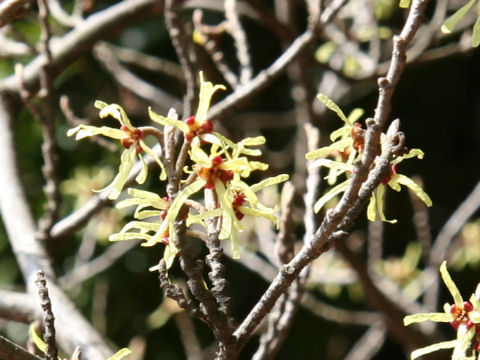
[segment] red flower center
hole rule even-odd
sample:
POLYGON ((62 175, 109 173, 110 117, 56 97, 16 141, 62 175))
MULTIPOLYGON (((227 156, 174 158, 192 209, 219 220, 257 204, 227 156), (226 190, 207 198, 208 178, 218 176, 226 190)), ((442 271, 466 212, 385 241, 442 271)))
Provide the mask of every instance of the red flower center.
POLYGON ((473 305, 469 301, 465 301, 462 306, 453 305, 450 310, 450 313, 454 316, 454 320, 450 323, 453 328, 456 329, 462 324, 466 325, 467 329, 469 329, 475 325, 469 317, 468 313, 474 309, 473 305))
POLYGON ((137 153, 141 153, 143 150, 140 144, 140 140, 144 139, 144 134, 142 130, 137 128, 132 129, 126 126, 127 125, 122 125, 120 129, 127 135, 125 137, 121 139, 121 144, 125 149, 129 149, 132 145, 136 146, 137 153))
POLYGON ((218 179, 223 183, 226 184, 233 179, 234 173, 230 170, 224 170, 220 168, 220 167, 223 162, 223 158, 220 156, 216 156, 212 158, 212 166, 208 168, 206 167, 201 167, 197 172, 199 177, 206 181, 205 188, 208 189, 213 189, 215 186, 215 180, 218 179))
POLYGON ((197 123, 194 116, 189 116, 185 121, 189 128, 189 131, 186 133, 184 135, 187 140, 190 141, 196 136, 198 136, 205 133, 210 133, 212 132, 214 128, 212 122, 208 119, 203 122, 200 124, 197 123))
POLYGON ((243 205, 246 201, 245 195, 244 194, 240 192, 236 192, 234 198, 232 202, 232 206, 236 217, 237 217, 238 220, 241 220, 244 216, 244 215, 238 208, 238 207, 243 205))

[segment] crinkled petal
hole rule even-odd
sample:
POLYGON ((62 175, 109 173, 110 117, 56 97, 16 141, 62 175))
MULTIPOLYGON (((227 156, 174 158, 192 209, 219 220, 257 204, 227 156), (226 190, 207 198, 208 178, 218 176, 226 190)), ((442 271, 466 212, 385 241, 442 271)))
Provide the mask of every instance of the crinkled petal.
POLYGON ((151 231, 155 232, 159 229, 159 225, 158 223, 150 222, 134 221, 130 221, 123 227, 119 233, 125 233, 133 229, 137 229, 142 233, 153 232, 151 231))
POLYGON ((324 147, 321 148, 308 153, 305 155, 307 160, 312 160, 318 158, 323 158, 336 151, 342 151, 346 150, 344 149, 353 145, 353 139, 350 137, 343 139, 336 142, 328 146, 324 147))
POLYGON ((221 216, 223 211, 219 208, 216 209, 207 211, 198 214, 192 215, 190 214, 187 218, 186 222, 186 226, 188 227, 193 224, 198 224, 203 225, 203 220, 216 217, 221 216))
POLYGON ((152 217, 160 217, 160 216, 162 212, 158 210, 140 210, 137 208, 134 215, 135 218, 141 220, 152 217))
POLYGON ((321 93, 317 95, 317 98, 329 109, 333 111, 346 123, 350 125, 352 125, 352 124, 337 104, 327 96, 321 93))
POLYGON ((275 185, 288 180, 290 176, 286 174, 282 174, 277 176, 268 178, 253 185, 249 187, 253 192, 257 192, 265 187, 275 185))
POLYGON ((479 2, 477 13, 477 19, 473 27, 472 34, 471 43, 472 47, 478 47, 480 44, 480 4, 479 2))
POLYGON ((333 142, 342 137, 344 138, 349 136, 351 131, 352 127, 348 125, 342 127, 337 129, 330 134, 330 140, 333 142))
POLYGON ((383 210, 384 206, 385 186, 382 184, 380 184, 377 189, 375 193, 376 197, 376 200, 377 210, 381 220, 384 222, 388 222, 393 224, 397 222, 398 221, 394 219, 390 220, 386 219, 385 215, 383 210))
POLYGON ((86 137, 101 135, 115 139, 123 139, 125 136, 125 132, 119 129, 116 129, 105 126, 99 127, 91 126, 82 124, 78 126, 67 131, 67 136, 71 136, 76 134, 75 140, 80 140, 86 137))
POLYGON ((125 357, 132 353, 133 352, 129 349, 127 348, 123 348, 121 349, 111 357, 110 357, 106 360, 121 360, 125 357))
POLYGON ((126 113, 122 107, 117 104, 108 104, 104 102, 96 100, 94 106, 100 110, 99 117, 104 118, 110 116, 119 121, 121 125, 125 125, 130 129, 134 129, 126 113))
POLYGON ((415 323, 427 321, 442 322, 451 322, 453 319, 453 315, 449 314, 451 313, 447 313, 441 312, 443 313, 422 313, 410 315, 406 316, 403 321, 405 326, 415 323))
POLYGON ((193 139, 192 141, 198 141, 198 138, 199 138, 204 141, 210 143, 215 144, 219 146, 223 146, 223 144, 221 140, 216 132, 211 132, 213 133, 206 133, 202 134, 198 137, 198 136, 193 139))
POLYGON ((189 131, 189 126, 184 122, 179 120, 173 119, 168 118, 156 113, 149 106, 148 110, 150 119, 155 122, 161 125, 166 126, 172 126, 177 128, 184 133, 188 133, 189 131))
POLYGON ((195 122, 202 123, 207 119, 207 115, 211 100, 214 93, 218 90, 226 90, 226 87, 223 85, 214 85, 208 81, 204 81, 203 73, 201 71, 199 75, 200 77, 200 87, 199 102, 195 118, 195 122))
POLYGON ((173 242, 174 241, 169 241, 169 244, 165 246, 164 254, 163 255, 163 259, 165 260, 166 268, 169 269, 172 265, 175 258, 178 252, 178 250, 175 246, 173 242))
POLYGON ((168 207, 168 202, 162 198, 156 193, 144 190, 133 188, 129 188, 128 190, 128 194, 133 197, 136 198, 147 201, 146 204, 149 204, 154 207, 158 209, 164 209, 168 207))
POLYGON ((242 213, 246 215, 261 217, 265 218, 269 220, 275 224, 278 229, 279 222, 277 216, 272 212, 274 211, 261 210, 257 208, 253 208, 244 206, 238 206, 237 209, 242 213))
POLYGON ((107 188, 111 188, 108 198, 111 200, 116 200, 120 194, 123 188, 134 165, 136 156, 136 150, 133 146, 131 148, 123 151, 121 157, 121 161, 118 173, 115 177, 111 184, 107 188))
POLYGON ((169 209, 165 220, 169 223, 173 223, 176 219, 178 213, 186 200, 192 195, 200 190, 204 186, 206 182, 202 179, 198 179, 192 183, 177 194, 177 196, 171 205, 169 209))
POLYGON ((415 149, 411 149, 407 154, 400 156, 397 157, 390 162, 392 164, 397 164, 406 159, 416 157, 419 159, 423 159, 424 155, 424 153, 422 150, 414 148, 415 149))
POLYGON ((151 241, 150 240, 152 236, 145 233, 117 233, 109 236, 109 241, 120 241, 135 240, 139 239, 147 241, 151 241))
POLYGON ((447 341, 438 343, 418 349, 412 352, 411 355, 411 360, 414 360, 426 354, 428 354, 438 350, 454 348, 457 343, 457 340, 450 340, 452 341, 447 341))
POLYGON ((141 140, 140 139, 140 144, 142 148, 148 155, 152 157, 159 166, 161 169, 160 180, 164 181, 165 179, 166 181, 167 176, 165 168, 163 164, 154 151, 141 140))
POLYGON ((411 179, 404 175, 400 174, 395 174, 394 176, 397 183, 408 187, 411 191, 415 193, 415 195, 425 203, 425 205, 429 207, 432 206, 432 201, 426 192, 416 183, 411 179))
POLYGON ((210 157, 198 146, 193 146, 191 147, 190 156, 191 160, 195 162, 197 164, 204 167, 211 167, 212 163, 210 157))
POLYGON ((364 110, 360 108, 354 108, 350 114, 349 113, 348 119, 352 126, 363 116, 364 112, 364 110))
POLYGON ((339 184, 330 190, 325 194, 315 203, 314 208, 315 213, 318 213, 320 210, 326 203, 337 195, 345 191, 351 180, 352 179, 349 179, 339 184))
POLYGON ((136 176, 135 181, 139 184, 143 184, 145 181, 148 174, 148 167, 144 160, 143 156, 142 156, 139 154, 138 156, 142 164, 140 173, 136 176))
POLYGON ((470 0, 468 3, 463 6, 445 21, 441 27, 442 32, 446 33, 450 33, 453 31, 457 24, 466 14, 474 4, 477 0, 470 0))
POLYGON ((440 267, 440 272, 443 280, 454 300, 455 305, 459 306, 463 306, 463 299, 456 285, 453 281, 447 269, 446 262, 447 261, 443 261, 440 267))

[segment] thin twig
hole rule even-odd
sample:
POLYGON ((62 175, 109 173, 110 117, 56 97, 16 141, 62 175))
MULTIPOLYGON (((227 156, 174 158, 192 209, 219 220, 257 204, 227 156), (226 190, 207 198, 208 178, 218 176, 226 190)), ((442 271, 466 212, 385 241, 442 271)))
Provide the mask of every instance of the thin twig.
POLYGON ((0 318, 25 323, 30 323, 40 317, 40 314, 37 303, 26 293, 14 292, 15 291, 0 290, 0 318))
POLYGON ((22 17, 31 9, 33 4, 36 0, 4 0, 0 2, 0 27, 4 26, 11 23, 17 19, 22 17))
POLYGON ((66 274, 59 279, 60 285, 66 289, 71 289, 81 284, 87 280, 108 269, 120 258, 140 242, 133 240, 131 241, 121 242, 115 243, 110 246, 100 255, 92 260, 73 269, 72 272, 66 274))
POLYGON ((190 37, 186 34, 183 22, 180 18, 179 13, 180 8, 185 0, 165 0, 165 10, 164 12, 165 20, 170 37, 183 71, 185 77, 187 88, 183 103, 183 117, 186 118, 192 114, 193 104, 195 96, 196 73, 197 72, 190 56, 192 51, 190 37))
POLYGON ((4 337, 0 335, 0 358, 8 360, 45 360, 31 353, 4 337))
POLYGON ((224 4, 225 8, 225 16, 227 20, 229 32, 233 38, 236 50, 236 54, 240 65, 240 72, 239 81, 241 85, 247 84, 250 80, 253 73, 248 44, 245 32, 242 26, 236 9, 237 5, 237 0, 225 0, 224 4))
POLYGON ((385 327, 382 323, 378 322, 377 323, 373 323, 351 349, 345 358, 345 360, 368 360, 372 359, 375 354, 379 351, 383 344, 385 340, 386 334, 385 327))
POLYGON ((171 107, 178 109, 182 107, 180 100, 163 90, 156 87, 134 74, 121 64, 107 45, 103 42, 98 42, 94 48, 94 55, 110 73, 118 83, 131 92, 136 95, 159 107, 162 113, 166 113, 171 107))
POLYGON ((37 271, 37 278, 35 282, 38 288, 38 293, 43 313, 44 314, 43 321, 44 332, 43 337, 45 344, 46 344, 45 355, 46 360, 57 360, 58 355, 58 351, 55 342, 55 326, 54 324, 55 318, 53 314, 51 301, 49 295, 45 275, 42 271, 37 271))

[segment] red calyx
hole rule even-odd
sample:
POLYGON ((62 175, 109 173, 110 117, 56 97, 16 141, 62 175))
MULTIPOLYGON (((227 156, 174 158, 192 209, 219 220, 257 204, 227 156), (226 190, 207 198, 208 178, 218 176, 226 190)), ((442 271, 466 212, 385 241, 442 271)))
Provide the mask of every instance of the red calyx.
POLYGON ((460 324, 458 321, 455 320, 451 322, 450 321, 450 325, 456 330, 457 330, 460 324))
POLYGON ((195 116, 192 116, 188 117, 185 121, 186 124, 190 126, 194 124, 195 122, 195 116))
POLYGON ((463 307, 466 312, 470 312, 473 311, 474 307, 473 306, 469 301, 465 301, 463 304, 463 307))
POLYGON ((216 166, 220 165, 223 161, 222 157, 220 156, 214 156, 216 157, 212 158, 212 163, 215 167, 216 166))
POLYGON ((211 121, 209 120, 205 120, 201 125, 202 134, 203 133, 211 133, 213 131, 214 127, 211 121))
POLYGON ((132 139, 129 137, 121 139, 121 144, 125 149, 129 149, 133 143, 132 139))
POLYGON ((225 184, 232 180, 234 176, 234 175, 233 171, 222 171, 219 177, 221 181, 225 184))
POLYGON ((398 168, 398 164, 392 164, 388 174, 387 175, 382 181, 382 184, 386 185, 391 179, 393 175, 397 173, 398 168))
POLYGON ((214 189, 215 187, 214 182, 210 180, 208 181, 207 182, 204 187, 206 188, 204 189, 214 189))
POLYGON ((237 210, 234 211, 236 217, 238 220, 242 220, 244 216, 244 214, 237 210))
POLYGON ((241 193, 237 193, 234 198, 233 203, 234 206, 242 206, 245 202, 245 196, 241 193))
POLYGON ((160 213, 160 217, 163 221, 166 217, 168 212, 169 211, 165 209, 161 211, 160 213))

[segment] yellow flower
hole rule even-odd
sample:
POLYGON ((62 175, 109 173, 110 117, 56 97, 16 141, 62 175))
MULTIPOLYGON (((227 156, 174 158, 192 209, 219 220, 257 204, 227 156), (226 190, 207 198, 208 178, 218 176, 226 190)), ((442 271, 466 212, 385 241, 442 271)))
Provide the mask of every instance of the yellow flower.
POLYGON ((456 360, 475 359, 475 354, 480 351, 480 347, 475 337, 476 332, 480 322, 480 303, 473 293, 468 301, 464 301, 457 287, 450 276, 447 269, 445 260, 440 267, 440 272, 443 280, 454 300, 454 305, 444 304, 444 312, 440 313, 424 313, 409 315, 404 318, 404 326, 429 320, 436 322, 449 322, 453 328, 457 330, 457 338, 454 340, 442 342, 418 349, 412 352, 411 357, 412 360, 429 353, 442 349, 454 349, 452 356, 452 360, 456 360), (474 345, 473 354, 469 355, 470 348, 473 341, 474 345))
POLYGON ((194 223, 203 224, 204 219, 221 216, 222 218, 222 225, 219 237, 220 240, 231 239, 232 258, 240 258, 240 251, 238 241, 238 233, 243 230, 240 220, 246 215, 261 217, 265 218, 273 222, 278 229, 279 223, 276 214, 277 209, 268 207, 260 203, 255 197, 252 203, 242 191, 248 186, 248 192, 253 193, 257 192, 265 187, 277 184, 288 180, 288 175, 284 174, 274 177, 266 179, 256 184, 249 186, 235 179, 240 175, 236 174, 230 185, 227 189, 221 182, 216 189, 220 206, 219 208, 201 213, 196 215, 190 215, 187 219, 187 227, 194 223))
POLYGON ((175 233, 172 221, 168 222, 166 218, 170 208, 170 202, 168 198, 162 198, 157 194, 147 191, 132 188, 128 188, 128 194, 132 197, 119 202, 115 206, 120 209, 131 206, 137 206, 133 217, 138 220, 142 220, 149 219, 146 221, 132 221, 126 224, 119 233, 114 234, 109 237, 109 241, 121 241, 137 239, 146 240, 141 246, 152 246, 158 243, 166 245, 164 256, 168 269, 170 267, 178 251, 174 244, 174 238, 175 233))
POLYGON ((417 197, 421 199, 428 207, 432 206, 432 201, 426 192, 424 192, 422 188, 407 176, 397 173, 398 164, 405 159, 416 157, 422 160, 424 153, 419 149, 411 149, 407 154, 397 157, 390 162, 391 165, 390 172, 382 182, 372 194, 367 210, 367 216, 370 221, 375 221, 377 212, 379 215, 381 220, 387 222, 394 223, 398 220, 387 220, 383 212, 383 206, 385 190, 385 185, 387 185, 395 191, 401 191, 401 185, 408 187, 411 191, 415 193, 417 197))
POLYGON ((145 152, 153 158, 162 169, 161 176, 162 180, 166 179, 166 173, 163 165, 151 148, 147 146, 143 140, 145 134, 142 128, 134 128, 123 108, 116 104, 107 104, 101 101, 96 101, 95 106, 100 110, 99 117, 104 118, 110 116, 119 121, 121 126, 120 129, 111 128, 106 126, 98 127, 86 125, 80 125, 68 131, 66 135, 71 136, 76 134, 76 141, 88 137, 98 135, 103 135, 115 139, 120 140, 121 144, 125 149, 121 155, 121 161, 118 173, 110 185, 101 190, 109 190, 108 198, 114 200, 118 198, 123 188, 134 165, 137 154, 142 164, 142 170, 135 179, 137 183, 143 184, 149 171, 141 153, 145 152))
POLYGON ((150 107, 149 110, 150 119, 164 126, 172 126, 177 128, 183 132, 186 140, 191 141, 198 136, 203 140, 209 142, 218 142, 215 137, 210 134, 213 132, 213 125, 207 115, 212 97, 217 90, 226 90, 225 86, 221 85, 214 85, 210 82, 204 80, 203 73, 200 71, 200 86, 199 101, 196 114, 183 121, 168 118, 155 113, 150 107))
MULTIPOLYGON (((314 211, 317 212, 329 201, 346 190, 351 181, 351 174, 353 170, 353 164, 363 151, 364 147, 364 140, 365 132, 356 121, 364 112, 360 109, 355 109, 347 118, 339 107, 329 98, 325 95, 319 93, 318 98, 324 103, 326 107, 333 111, 344 121, 345 125, 331 133, 330 138, 333 143, 330 145, 313 151, 306 154, 306 160, 313 160, 310 166, 311 168, 322 167, 330 168, 327 177, 329 185, 334 185, 337 181, 338 176, 345 174, 347 179, 336 185, 322 196, 314 205, 314 211), (327 156, 334 156, 336 160, 326 159, 327 156)), ((431 199, 414 181, 404 175, 397 173, 398 163, 405 159, 416 157, 422 159, 424 154, 420 149, 412 149, 410 152, 402 156, 398 156, 391 161, 391 169, 388 175, 377 188, 372 195, 367 210, 367 216, 370 221, 375 221, 377 211, 382 221, 396 222, 396 220, 387 220, 383 212, 383 200, 385 192, 385 184, 397 191, 401 190, 401 184, 409 188, 428 206, 432 205, 431 199)))

